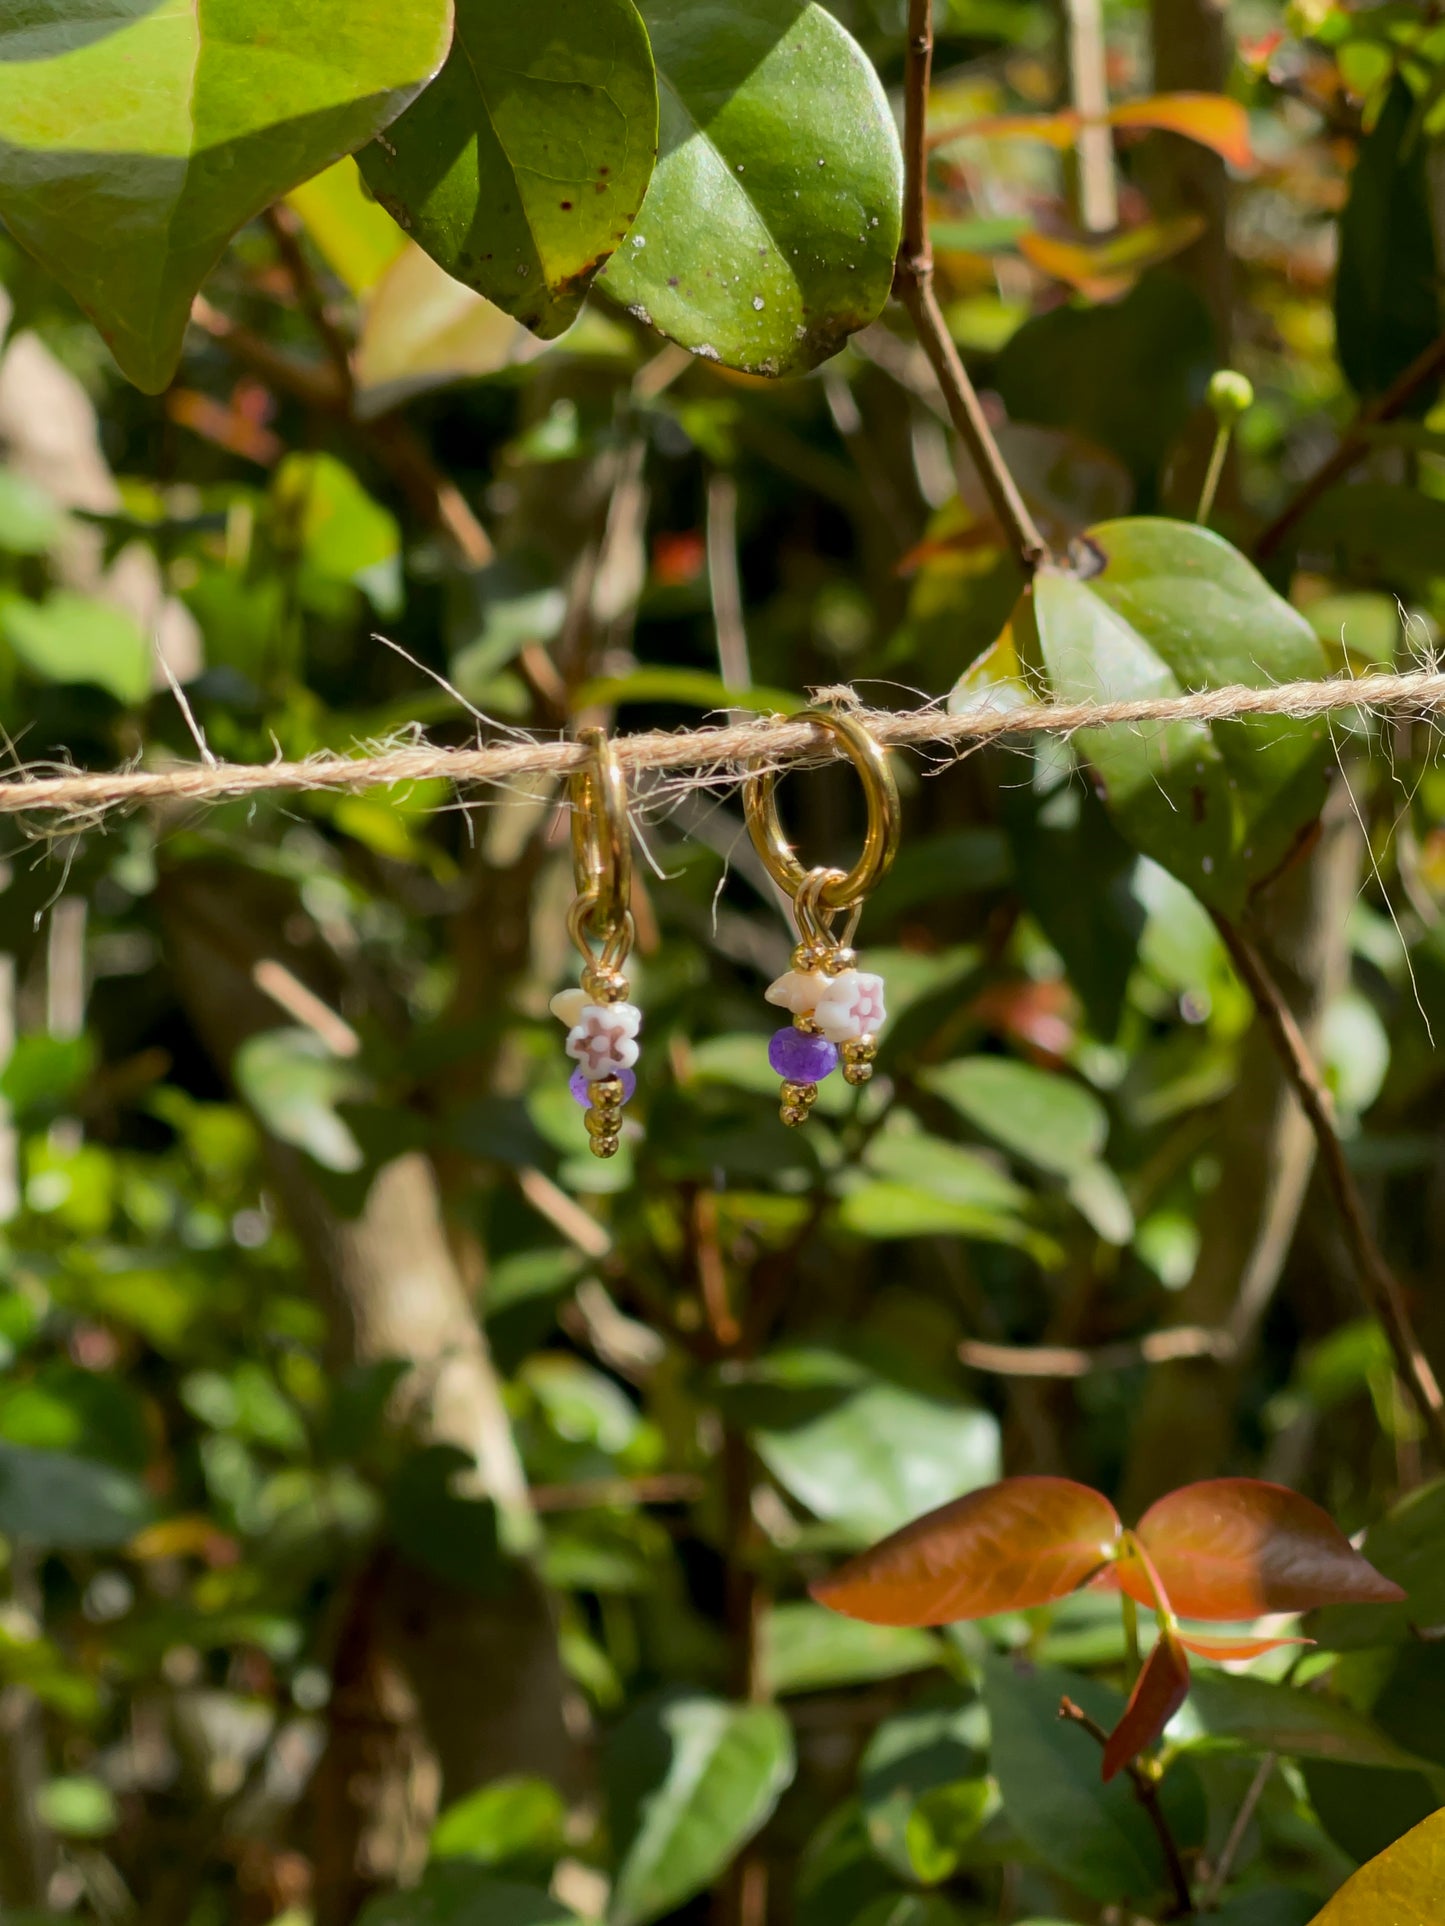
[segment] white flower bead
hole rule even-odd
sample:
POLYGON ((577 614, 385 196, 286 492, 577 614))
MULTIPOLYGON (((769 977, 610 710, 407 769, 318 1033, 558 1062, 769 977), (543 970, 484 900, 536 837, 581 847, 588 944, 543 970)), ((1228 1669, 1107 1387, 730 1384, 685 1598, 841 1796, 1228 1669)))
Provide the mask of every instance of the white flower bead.
POLYGON ((569 1029, 577 1024, 589 1003, 589 998, 585 990, 575 987, 562 990, 552 997, 549 1007, 552 1014, 569 1029))
POLYGON ((632 1068, 638 1060, 639 1050, 636 1038, 641 1022, 641 1013, 637 1006, 626 1002, 604 1005, 585 1003, 566 1040, 566 1053, 578 1062, 589 1082, 632 1068))
POLYGON ((885 1017, 883 978, 877 974, 848 969, 829 981, 813 1012, 813 1021, 826 1039, 839 1044, 876 1034, 885 1017))
POLYGON ((786 1009, 795 1015, 807 1015, 812 1012, 828 989, 830 981, 822 972, 804 972, 793 969, 775 980, 765 992, 765 1001, 786 1009))

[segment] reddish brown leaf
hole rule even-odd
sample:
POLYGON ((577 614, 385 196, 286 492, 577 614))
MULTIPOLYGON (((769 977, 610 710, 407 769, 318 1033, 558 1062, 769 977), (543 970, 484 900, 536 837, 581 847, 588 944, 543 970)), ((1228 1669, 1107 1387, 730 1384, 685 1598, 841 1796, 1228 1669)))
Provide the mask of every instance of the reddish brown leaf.
POLYGON ((1255 1658, 1267 1652, 1291 1645, 1312 1645, 1314 1641, 1306 1637, 1230 1636, 1210 1636, 1180 1631, 1179 1642, 1191 1653, 1218 1662, 1255 1658))
MULTIPOLYGON (((1180 1616, 1208 1621, 1245 1621, 1268 1613, 1298 1611, 1329 1603, 1397 1602, 1406 1595, 1357 1553, 1329 1516, 1305 1497, 1279 1486, 1245 1478, 1222 1478, 1187 1486, 1159 1500, 1142 1519, 1136 1535, 1151 1557, 1173 1610, 1180 1616)), ((1119 1584, 1140 1602, 1151 1603, 1139 1573, 1120 1568, 1119 1584)))
POLYGON ((1158 1738, 1187 1695, 1190 1675, 1187 1659, 1172 1628, 1161 1625, 1159 1639, 1142 1668, 1122 1718, 1111 1733, 1103 1755, 1103 1778, 1107 1782, 1158 1738))
POLYGON ((1250 168, 1254 160, 1246 111, 1240 103, 1224 96, 1200 92, 1178 92, 1128 102, 1112 108, 1107 117, 1113 127, 1171 130, 1207 147, 1238 168, 1250 168))
POLYGON ((870 1623, 919 1626, 943 1624, 1046 1603, 1071 1593, 1112 1554, 1121 1526, 1111 1503, 1098 1492, 1063 1478, 1035 1476, 1009 1479, 970 1494, 919 1518, 812 1586, 812 1596, 835 1611, 870 1623))

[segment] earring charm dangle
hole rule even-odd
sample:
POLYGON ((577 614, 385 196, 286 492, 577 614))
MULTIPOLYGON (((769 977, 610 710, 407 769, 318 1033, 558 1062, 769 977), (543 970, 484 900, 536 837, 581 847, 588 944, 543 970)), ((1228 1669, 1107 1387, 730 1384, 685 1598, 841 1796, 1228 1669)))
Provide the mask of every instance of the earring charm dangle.
POLYGON ((818 707, 793 718, 827 728, 854 766, 864 787, 868 816, 863 850, 851 870, 803 866, 784 833, 776 802, 777 771, 756 763, 744 789, 745 815, 752 840, 771 877, 790 895, 798 938, 789 970, 768 988, 765 999, 791 1013, 792 1024, 776 1032, 769 1044, 769 1063, 782 1079, 780 1116, 790 1127, 805 1123, 817 1097, 819 1084, 841 1063, 844 1077, 852 1085, 865 1084, 873 1074, 877 1032, 885 1017, 885 988, 882 976, 859 968, 853 940, 866 898, 887 873, 897 853, 900 804, 886 753, 859 720, 845 713, 818 707))
POLYGON ((600 1158, 612 1157, 619 1147, 623 1107, 634 1092, 641 1012, 631 999, 623 967, 635 937, 631 908, 631 845, 625 779, 605 730, 589 726, 578 737, 589 752, 588 761, 568 780, 575 895, 568 919, 569 934, 583 959, 580 987, 561 991, 551 999, 551 1011, 567 1026, 566 1053, 578 1064, 568 1084, 573 1096, 584 1108, 590 1151, 600 1158))

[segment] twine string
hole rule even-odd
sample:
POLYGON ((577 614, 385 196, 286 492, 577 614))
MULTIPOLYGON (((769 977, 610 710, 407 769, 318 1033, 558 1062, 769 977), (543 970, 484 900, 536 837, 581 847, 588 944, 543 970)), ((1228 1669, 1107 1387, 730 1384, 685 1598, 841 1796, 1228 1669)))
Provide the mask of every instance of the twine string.
MULTIPOLYGON (((78 827, 91 826, 108 814, 148 803, 213 803, 271 794, 342 793, 441 779, 459 787, 506 783, 533 776, 565 776, 585 764, 591 751, 571 740, 515 736, 464 748, 411 743, 348 754, 329 753, 252 765, 218 761, 88 772, 33 765, 0 782, 0 816, 44 815, 78 827)), ((1379 716, 1429 718, 1445 712, 1445 673, 1430 671, 1313 680, 1262 687, 1231 685, 1174 696, 1100 702, 983 703, 954 715, 934 706, 896 712, 850 704, 853 713, 886 747, 951 750, 959 754, 1006 737, 1067 736, 1102 727, 1221 722, 1256 717, 1309 720, 1355 709, 1379 716)), ((830 761, 837 752, 830 733, 812 724, 775 717, 688 730, 627 733, 614 739, 618 761, 628 774, 666 772, 695 775, 701 782, 741 778, 748 764, 762 757, 771 766, 830 761)))

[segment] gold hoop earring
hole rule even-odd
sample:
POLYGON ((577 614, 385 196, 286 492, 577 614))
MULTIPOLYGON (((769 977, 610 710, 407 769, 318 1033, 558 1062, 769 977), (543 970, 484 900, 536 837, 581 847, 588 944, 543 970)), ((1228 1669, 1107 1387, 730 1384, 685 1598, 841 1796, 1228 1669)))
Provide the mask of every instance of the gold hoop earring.
POLYGON ((858 1086, 870 1080, 877 1048, 876 1033, 885 1017, 883 978, 859 969, 852 944, 865 899, 889 871, 897 851, 900 831, 898 794, 886 752, 856 717, 826 709, 810 709, 793 718, 827 728, 853 764, 864 788, 869 813, 863 849, 852 869, 804 868, 783 830, 776 801, 777 771, 755 763, 744 788, 745 816, 752 841, 770 875, 790 895, 798 938, 790 970, 768 987, 766 1000, 791 1012, 792 1025, 776 1032, 769 1044, 769 1062, 782 1079, 780 1114, 784 1123, 794 1127, 807 1121, 821 1082, 841 1062, 847 1082, 858 1086))
POLYGON ((578 1064, 568 1084, 575 1099, 584 1106, 590 1150, 598 1157, 612 1157, 619 1147, 623 1107, 634 1093, 641 1011, 629 999, 629 984, 622 970, 635 936, 631 908, 631 842, 625 779, 606 731, 592 726, 580 732, 579 740, 589 751, 588 761, 568 779, 575 895, 568 919, 569 934, 583 959, 580 988, 561 991, 551 999, 551 1010, 568 1028, 565 1051, 578 1064))

